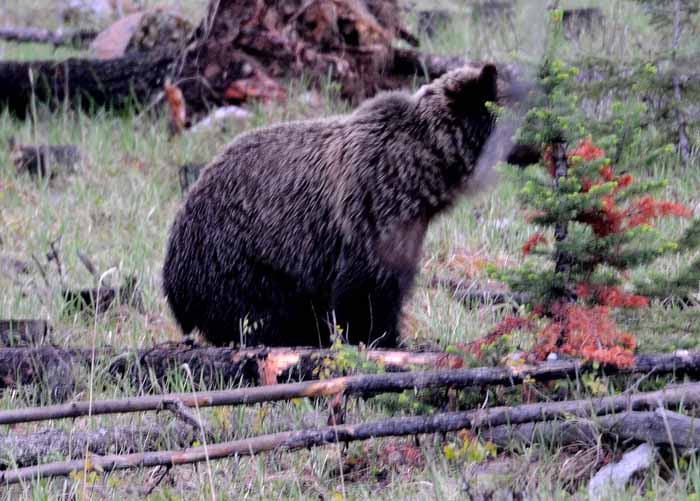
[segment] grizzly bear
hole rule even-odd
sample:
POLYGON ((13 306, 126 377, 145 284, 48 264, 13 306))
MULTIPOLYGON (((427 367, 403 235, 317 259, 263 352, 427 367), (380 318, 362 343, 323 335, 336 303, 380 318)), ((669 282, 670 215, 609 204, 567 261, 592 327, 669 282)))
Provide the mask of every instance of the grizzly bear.
POLYGON ((280 124, 241 134, 207 167, 189 193, 172 226, 163 269, 164 292, 177 321, 186 335, 196 328, 210 343, 279 346, 329 346, 333 332, 339 332, 351 343, 393 348, 399 342, 399 316, 417 273, 421 247, 429 223, 475 183, 475 168, 481 151, 494 128, 494 117, 486 103, 497 101, 497 70, 492 64, 477 70, 465 68, 447 73, 414 93, 387 92, 367 101, 348 116, 280 124))

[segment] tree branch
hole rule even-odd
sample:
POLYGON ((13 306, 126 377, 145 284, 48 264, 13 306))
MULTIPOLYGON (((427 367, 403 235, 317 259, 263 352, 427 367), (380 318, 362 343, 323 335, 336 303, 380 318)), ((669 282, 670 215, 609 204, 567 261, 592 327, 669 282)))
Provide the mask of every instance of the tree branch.
POLYGON ((6 41, 50 44, 54 46, 72 46, 78 48, 82 48, 87 45, 97 36, 98 32, 93 30, 80 30, 72 32, 52 31, 42 29, 30 28, 19 28, 7 27, 5 28, 0 28, 0 39, 6 41))
MULTIPOLYGON (((44 464, 0 473, 0 483, 9 484, 35 479, 69 475, 73 471, 81 470, 88 466, 90 470, 107 471, 158 466, 172 466, 237 456, 255 455, 265 451, 276 450, 290 451, 328 444, 366 440, 374 438, 432 433, 443 433, 466 429, 478 430, 498 426, 519 424, 534 421, 561 419, 569 419, 573 416, 584 417, 655 408, 661 405, 672 406, 694 407, 700 404, 700 383, 669 388, 656 392, 588 400, 531 404, 464 412, 454 412, 418 417, 402 417, 367 423, 326 427, 315 430, 283 432, 187 449, 183 451, 164 451, 137 453, 124 455, 91 456, 89 465, 85 465, 85 459, 44 464)), ((700 440, 696 431, 693 440, 700 440)))
MULTIPOLYGON (((591 366, 580 361, 553 361, 534 366, 511 367, 491 367, 349 376, 330 379, 248 388, 191 393, 181 393, 158 395, 148 395, 124 399, 81 401, 48 406, 0 411, 0 424, 8 424, 92 415, 159 410, 165 408, 166 402, 178 400, 188 407, 204 407, 230 405, 241 405, 301 398, 333 396, 337 394, 367 396, 385 392, 401 392, 406 390, 444 387, 451 388, 481 387, 495 385, 516 385, 527 379, 543 381, 578 377, 581 372, 592 370, 591 366)), ((636 357, 634 367, 630 369, 607 368, 607 373, 653 373, 657 375, 672 373, 676 375, 697 373, 700 366, 700 351, 681 355, 644 355, 636 357)))

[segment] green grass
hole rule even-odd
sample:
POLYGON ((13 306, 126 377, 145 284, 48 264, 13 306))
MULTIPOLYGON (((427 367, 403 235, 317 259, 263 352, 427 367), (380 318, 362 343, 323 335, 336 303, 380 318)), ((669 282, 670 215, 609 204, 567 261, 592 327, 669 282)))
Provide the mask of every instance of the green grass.
MULTIPOLYGON (((342 112, 348 108, 327 94, 320 109, 310 108, 300 100, 306 85, 290 81, 290 100, 286 105, 252 106, 253 116, 247 123, 228 122, 225 129, 212 129, 196 134, 186 133, 169 140, 164 118, 155 120, 136 111, 117 114, 101 113, 91 116, 71 111, 38 109, 36 123, 0 114, 0 145, 12 137, 19 143, 76 144, 85 155, 75 174, 43 182, 17 175, 4 146, 0 151, 0 255, 42 262, 48 283, 35 271, 30 275, 0 274, 0 318, 47 318, 56 329, 52 341, 60 346, 109 345, 130 350, 181 339, 160 290, 160 272, 168 229, 182 200, 176 169, 186 162, 206 162, 240 131, 270 123, 342 112), (78 288, 98 285, 78 259, 78 251, 90 257, 107 283, 118 283, 126 275, 137 275, 144 295, 145 313, 123 306, 95 319, 66 313, 58 292, 64 287, 78 288), (50 243, 58 238, 63 277, 45 257, 50 243)), ((423 462, 412 466, 381 456, 387 447, 412 440, 373 441, 349 446, 341 463, 338 447, 274 454, 174 468, 152 495, 157 500, 210 498, 210 471, 215 498, 334 499, 465 499, 464 482, 473 492, 494 492, 505 497, 522 492, 535 499, 557 499, 585 493, 586 480, 600 463, 600 454, 615 452, 602 448, 571 450, 537 445, 478 464, 446 460, 441 437, 425 437, 422 442, 423 462)), ((515 197, 519 187, 506 176, 493 192, 465 201, 431 227, 424 250, 424 269, 407 312, 416 323, 405 335, 406 345, 446 346, 482 337, 507 311, 501 307, 466 310, 446 292, 426 287, 426 279, 445 259, 462 250, 508 265, 521 263, 520 247, 534 229, 526 224, 515 197)), ((519 2, 512 25, 455 22, 433 40, 423 40, 425 50, 500 61, 537 61, 544 39, 545 1, 519 2)), ((326 422, 327 402, 303 401, 202 411, 204 416, 221 431, 221 438, 238 438, 326 422)), ((659 40, 636 3, 570 2, 565 5, 600 4, 612 27, 565 48, 570 58, 602 51, 622 59, 644 56, 659 40)), ((82 480, 78 477, 33 482, 0 491, 1 498, 41 499, 72 498, 137 499, 151 472, 135 470, 82 480)), ((699 310, 654 307, 618 317, 622 326, 636 335, 642 352, 698 347, 699 310)), ((681 499, 700 490, 700 469, 692 456, 678 468, 662 465, 645 476, 641 485, 632 487, 620 498, 665 496, 681 499)), ((670 182, 663 196, 697 207, 700 190, 700 163, 696 156, 691 165, 682 168, 674 157, 634 172, 638 177, 666 177, 670 182)), ((47 428, 79 430, 172 421, 171 415, 110 416, 16 426, 13 431, 27 433, 47 428)), ((98 367, 91 389, 87 371, 76 375, 79 398, 118 398, 138 393, 129 381, 111 379, 98 367)), ((398 397, 349 402, 350 423, 412 412, 398 397)), ((4 59, 65 58, 80 52, 32 45, 1 44, 4 59)), ((1 409, 50 403, 51 397, 33 386, 2 393, 1 409)), ((42 20, 45 27, 55 27, 56 19, 18 1, 5 13, 14 23, 42 20)), ((671 255, 655 264, 653 270, 670 275, 687 263, 671 255)), ((187 392, 193 385, 178 372, 167 389, 187 392)), ((204 1, 183 2, 183 8, 201 16, 204 1)), ((662 228, 668 235, 679 235, 683 225, 672 223, 662 228)), ((628 151, 624 159, 633 162, 640 152, 628 151)), ((694 132, 693 142, 700 145, 700 137, 694 132)), ((638 269, 634 276, 650 271, 638 269)))

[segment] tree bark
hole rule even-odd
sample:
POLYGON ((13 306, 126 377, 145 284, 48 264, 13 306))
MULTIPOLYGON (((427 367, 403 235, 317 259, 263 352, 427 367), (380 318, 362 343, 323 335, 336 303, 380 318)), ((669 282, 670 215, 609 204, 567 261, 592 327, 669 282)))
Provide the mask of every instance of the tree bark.
MULTIPOLYGON (((193 375, 195 382, 209 388, 239 384, 271 384, 282 382, 318 379, 319 370, 340 371, 327 364, 338 354, 332 350, 251 348, 247 349, 217 348, 164 347, 160 346, 149 350, 126 352, 109 348, 98 348, 95 355, 96 365, 108 373, 117 376, 127 376, 139 387, 146 391, 151 390, 151 381, 163 382, 174 372, 182 371, 183 364, 187 364, 193 375)), ((65 381, 72 372, 90 365, 92 358, 91 350, 82 348, 26 347, 0 349, 0 389, 36 383, 46 383, 49 379, 53 385, 65 381), (66 377, 55 377, 62 374, 66 377)), ((439 368, 455 368, 463 366, 463 358, 441 352, 414 353, 410 352, 377 350, 362 353, 361 358, 381 364, 388 371, 404 371, 416 366, 439 368)))
MULTIPOLYGON (((107 471, 158 466, 172 466, 237 456, 255 455, 270 450, 290 451, 333 443, 345 443, 383 437, 457 431, 463 429, 481 430, 499 426, 520 424, 529 422, 613 414, 621 412, 645 410, 663 405, 671 406, 694 407, 700 405, 700 384, 674 387, 651 393, 587 400, 530 404, 513 407, 501 407, 474 411, 445 413, 428 416, 395 418, 367 423, 324 427, 316 430, 290 431, 192 448, 182 451, 163 451, 90 457, 90 470, 107 471)), ((76 460, 44 464, 0 473, 0 483, 9 484, 35 479, 69 475, 73 471, 86 469, 85 459, 76 460)), ((690 440, 682 427, 678 435, 688 443, 700 443, 700 435, 693 425, 690 440)), ((672 433, 671 440, 676 440, 672 433)))
POLYGON ((523 304, 527 304, 531 299, 529 295, 524 293, 516 293, 479 288, 477 284, 439 277, 433 277, 430 282, 430 286, 446 288, 451 291, 455 299, 464 303, 467 308, 475 308, 484 305, 490 305, 511 304, 515 307, 523 304))
POLYGON ((0 346, 7 347, 18 345, 42 345, 48 338, 51 331, 50 325, 45 320, 25 319, 7 319, 5 320, 0 320, 0 346))
MULTIPOLYGON (((109 374, 128 377, 144 391, 151 391, 151 381, 162 383, 174 372, 182 371, 182 365, 187 363, 196 382, 206 389, 241 383, 255 385, 294 381, 306 381, 318 378, 319 370, 326 370, 336 374, 341 370, 330 363, 337 354, 331 350, 297 349, 259 349, 157 347, 150 350, 126 352, 109 348, 98 349, 95 355, 96 365, 109 374)), ((92 358, 90 349, 65 349, 49 347, 0 348, 0 389, 29 384, 50 382, 70 390, 72 383, 72 374, 81 367, 89 366, 92 358)), ((580 372, 592 370, 590 365, 576 360, 543 363, 537 366, 524 367, 517 370, 501 367, 470 369, 475 385, 496 384, 512 384, 521 380, 523 374, 542 381, 577 376, 580 372)), ((463 357, 440 352, 413 353, 409 352, 376 350, 362 353, 360 357, 383 365, 387 372, 405 371, 414 366, 457 369, 463 367, 463 357)), ((700 351, 682 352, 668 354, 640 354, 635 359, 635 366, 628 369, 604 368, 607 373, 640 373, 700 375, 700 351)))
MULTIPOLYGON (((167 407, 169 402, 179 401, 188 407, 201 407, 231 405, 240 405, 308 397, 322 397, 338 395, 370 396, 381 393, 430 388, 465 388, 498 385, 513 386, 526 380, 545 381, 579 377, 580 373, 592 369, 578 361, 558 361, 545 363, 537 366, 509 367, 492 367, 367 375, 359 375, 286 384, 275 384, 259 387, 192 393, 181 393, 143 396, 126 399, 82 401, 48 406, 0 411, 0 424, 6 424, 93 415, 160 410, 167 407)), ((635 368, 621 370, 618 372, 639 372, 659 375, 671 373, 678 375, 698 372, 699 352, 682 357, 666 356, 637 356, 635 368)))
POLYGON ((98 32, 91 30, 81 30, 70 32, 54 31, 32 28, 16 28, 9 27, 5 28, 0 28, 0 39, 7 41, 17 42, 36 43, 50 44, 54 46, 71 46, 77 48, 82 48, 86 46, 97 36, 98 32))
POLYGON ((25 117, 30 111, 34 100, 56 107, 65 103, 87 110, 105 108, 123 108, 132 104, 145 103, 152 95, 161 90, 175 58, 171 55, 160 53, 131 55, 111 60, 69 59, 61 62, 49 61, 36 61, 26 62, 12 61, 0 62, 0 108, 6 108, 20 117, 25 117))
POLYGON ((481 439, 489 441, 504 449, 516 443, 528 445, 536 443, 547 443, 561 446, 578 444, 595 446, 600 435, 617 442, 648 442, 660 446, 672 446, 683 449, 693 449, 700 446, 700 426, 698 426, 697 419, 659 408, 653 411, 636 411, 596 417, 592 419, 552 421, 536 421, 514 425, 501 425, 481 431, 481 439))
POLYGON ((73 459, 83 457, 86 450, 92 454, 101 455, 131 453, 158 449, 165 446, 174 448, 187 447, 195 441, 200 440, 199 431, 190 426, 179 421, 167 423, 154 422, 146 426, 122 428, 103 428, 93 431, 79 431, 49 430, 31 434, 20 434, 10 433, 0 437, 0 467, 14 468, 34 465, 46 460, 47 457, 65 457, 73 459))

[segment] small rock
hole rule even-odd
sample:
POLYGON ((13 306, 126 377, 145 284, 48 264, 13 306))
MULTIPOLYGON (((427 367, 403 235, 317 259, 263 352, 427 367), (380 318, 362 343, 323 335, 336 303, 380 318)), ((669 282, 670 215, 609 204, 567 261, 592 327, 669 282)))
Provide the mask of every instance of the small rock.
POLYGON ((190 129, 191 132, 197 132, 210 127, 224 120, 231 118, 240 121, 245 121, 250 117, 251 113, 245 109, 234 105, 222 107, 217 109, 206 117, 192 126, 190 129))
POLYGON ((598 499, 607 498, 610 494, 610 490, 622 490, 633 475, 650 467, 654 460, 656 453, 656 449, 652 446, 645 443, 630 451, 624 454, 619 462, 607 465, 600 469, 591 480, 588 487, 589 494, 592 499, 598 499))

